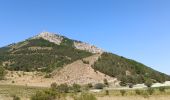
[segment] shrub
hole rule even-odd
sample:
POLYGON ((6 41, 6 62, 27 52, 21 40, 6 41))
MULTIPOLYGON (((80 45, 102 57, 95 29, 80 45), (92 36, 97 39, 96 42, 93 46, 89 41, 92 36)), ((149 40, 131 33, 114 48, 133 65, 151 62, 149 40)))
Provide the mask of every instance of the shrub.
POLYGON ((127 86, 126 82, 121 81, 119 84, 121 86, 127 86))
POLYGON ((66 84, 59 84, 61 85, 57 86, 57 91, 60 93, 68 93, 69 91, 69 86, 66 84))
POLYGON ((141 91, 137 89, 136 91, 135 89, 135 92, 137 95, 141 95, 142 93, 142 91, 141 91))
POLYGON ((159 87, 159 91, 161 92, 165 92, 165 87, 159 87))
POLYGON ((18 76, 21 77, 21 74, 18 73, 18 76))
POLYGON ((24 75, 22 76, 26 75, 24 71, 23 71, 22 75, 24 75))
POLYGON ((105 85, 108 86, 109 84, 107 80, 108 79, 105 79, 103 80, 105 85))
POLYGON ((100 83, 96 83, 98 84, 95 84, 94 88, 97 89, 103 89, 104 88, 104 84, 100 83))
POLYGON ((6 73, 5 69, 1 66, 0 67, 0 80, 3 80, 6 74, 6 73))
POLYGON ((147 80, 145 83, 145 84, 147 87, 151 87, 153 83, 151 80, 147 80))
POLYGON ((20 97, 19 97, 15 95, 13 96, 13 100, 21 100, 20 97))
POLYGON ((126 92, 125 90, 120 90, 121 95, 123 96, 127 93, 126 92))
POLYGON ((154 93, 154 89, 152 88, 148 88, 147 91, 149 94, 150 95, 152 95, 154 93))
POLYGON ((86 60, 82 59, 82 62, 85 64, 89 64, 90 62, 86 60))
POLYGON ((12 81, 12 83, 15 83, 15 81, 12 81))
POLYGON ((130 83, 129 86, 129 88, 133 88, 133 83, 130 83))
POLYGON ((109 95, 109 91, 107 90, 105 91, 106 95, 109 95))
POLYGON ((78 84, 73 84, 72 88, 73 86, 73 91, 76 92, 81 92, 81 86, 78 84))
POLYGON ((51 88, 52 90, 56 90, 57 86, 57 84, 55 82, 51 84, 51 88))
POLYGON ((147 93, 146 91, 142 93, 142 95, 144 98, 148 98, 149 97, 148 92, 147 93))
POLYGON ((74 98, 74 100, 97 100, 97 99, 93 94, 87 93, 83 93, 78 97, 74 98))
POLYGON ((92 88, 94 86, 90 83, 88 83, 87 86, 88 88, 92 88))
POLYGON ((53 76, 51 74, 47 74, 43 77, 46 78, 51 78, 53 76))
POLYGON ((121 86, 127 86, 127 85, 126 81, 122 80, 121 81, 119 84, 121 86))
POLYGON ((93 86, 91 83, 86 84, 83 88, 82 86, 82 90, 88 90, 94 87, 93 86))
POLYGON ((31 97, 31 100, 55 100, 56 99, 56 95, 57 95, 55 91, 49 90, 45 90, 47 91, 37 91, 36 94, 31 97))

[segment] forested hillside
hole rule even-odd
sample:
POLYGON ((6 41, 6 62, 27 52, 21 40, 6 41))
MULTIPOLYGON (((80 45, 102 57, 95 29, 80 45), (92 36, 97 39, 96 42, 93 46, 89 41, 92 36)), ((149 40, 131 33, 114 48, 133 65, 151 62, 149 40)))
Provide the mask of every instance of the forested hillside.
POLYGON ((81 50, 75 49, 73 46, 73 41, 67 38, 65 38, 63 39, 61 44, 59 45, 55 45, 57 44, 48 41, 41 38, 37 39, 30 39, 23 42, 17 43, 18 44, 13 44, 3 48, 0 48, 0 65, 2 65, 6 67, 7 69, 12 70, 13 70, 32 71, 37 70, 41 71, 50 72, 55 69, 62 66, 70 63, 76 60, 92 55, 92 53, 81 50))
POLYGON ((98 60, 93 66, 94 69, 99 71, 107 75, 114 77, 116 77, 123 82, 128 83, 134 83, 132 84, 140 83, 144 83, 149 80, 153 81, 154 82, 164 82, 168 80, 170 80, 170 76, 164 74, 146 66, 140 63, 130 59, 124 58, 124 57, 109 53, 103 53, 99 59, 98 60))

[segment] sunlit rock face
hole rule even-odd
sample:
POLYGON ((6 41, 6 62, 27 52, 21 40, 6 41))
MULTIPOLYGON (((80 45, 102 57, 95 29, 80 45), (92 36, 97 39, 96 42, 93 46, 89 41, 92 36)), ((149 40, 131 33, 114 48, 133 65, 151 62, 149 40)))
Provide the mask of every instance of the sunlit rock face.
MULTIPOLYGON (((32 39, 42 38, 49 41, 54 43, 58 45, 60 45, 62 43, 63 37, 59 35, 52 33, 47 32, 43 32, 41 33, 32 39)), ((89 43, 80 42, 72 40, 74 41, 74 46, 76 49, 83 50, 93 53, 101 53, 104 51, 101 49, 96 47, 96 46, 88 44, 89 43)))
POLYGON ((43 32, 41 33, 37 36, 34 38, 42 38, 49 41, 54 43, 60 45, 61 41, 62 43, 63 37, 62 36, 51 33, 47 32, 43 32))
POLYGON ((102 53, 104 51, 102 49, 98 48, 93 45, 90 45, 86 43, 80 42, 74 42, 74 45, 77 49, 84 50, 88 51, 92 53, 102 53))

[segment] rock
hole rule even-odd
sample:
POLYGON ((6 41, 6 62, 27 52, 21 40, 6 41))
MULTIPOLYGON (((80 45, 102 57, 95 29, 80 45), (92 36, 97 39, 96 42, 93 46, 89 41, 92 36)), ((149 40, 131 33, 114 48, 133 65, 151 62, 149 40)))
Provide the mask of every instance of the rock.
POLYGON ((74 42, 74 47, 75 45, 76 49, 85 50, 92 53, 100 53, 100 55, 103 51, 103 50, 92 45, 86 44, 88 43, 78 42, 74 42))
POLYGON ((61 41, 62 43, 63 37, 62 36, 51 33, 47 32, 43 32, 41 33, 33 39, 42 38, 49 41, 54 43, 60 45, 61 41))

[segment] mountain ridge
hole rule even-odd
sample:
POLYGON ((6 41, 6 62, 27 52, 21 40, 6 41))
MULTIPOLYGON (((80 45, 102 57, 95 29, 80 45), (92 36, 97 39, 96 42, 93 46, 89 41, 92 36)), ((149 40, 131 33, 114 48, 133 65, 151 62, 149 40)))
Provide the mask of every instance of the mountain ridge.
MULTIPOLYGON (((43 32, 38 35, 33 37, 32 39, 37 39, 42 38, 49 41, 54 43, 58 45, 60 45, 63 39, 66 38, 68 37, 66 37, 58 34, 47 32, 43 32)), ((103 50, 93 45, 91 45, 87 43, 75 40, 73 40, 75 48, 77 49, 84 50, 88 51, 92 53, 102 53, 103 51, 103 50)))

